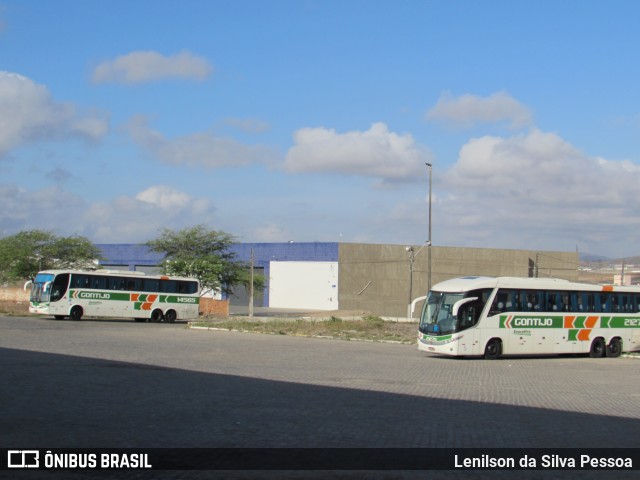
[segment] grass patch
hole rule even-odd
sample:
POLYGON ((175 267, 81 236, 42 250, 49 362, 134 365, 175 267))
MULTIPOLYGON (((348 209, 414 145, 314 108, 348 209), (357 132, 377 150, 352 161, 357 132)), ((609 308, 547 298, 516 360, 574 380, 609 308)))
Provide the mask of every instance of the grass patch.
POLYGON ((270 334, 328 338, 346 340, 359 340, 396 342, 406 344, 415 344, 417 340, 417 325, 413 323, 388 322, 377 316, 367 316, 360 319, 344 319, 333 316, 325 320, 289 319, 275 319, 259 320, 242 318, 236 319, 191 323, 195 327, 214 328, 235 331, 270 334))

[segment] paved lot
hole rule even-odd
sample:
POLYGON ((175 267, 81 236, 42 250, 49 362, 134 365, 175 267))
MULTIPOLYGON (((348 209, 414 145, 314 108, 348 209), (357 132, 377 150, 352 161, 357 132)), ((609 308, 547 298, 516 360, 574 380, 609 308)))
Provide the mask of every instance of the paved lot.
MULTIPOLYGON (((10 448, 115 447, 509 447, 517 448, 554 447, 591 448, 614 447, 640 448, 640 360, 628 359, 592 359, 581 357, 522 358, 493 361, 440 358, 418 353, 416 346, 340 341, 187 329, 185 324, 143 324, 127 321, 60 321, 38 318, 0 318, 0 445, 10 448)), ((518 473, 519 478, 613 478, 605 472, 564 472, 518 473)), ((481 472, 468 478, 509 478, 506 472, 481 472)), ((318 472, 298 475, 286 473, 283 478, 326 478, 318 472)), ((363 472, 345 473, 343 478, 362 478, 363 472)), ((374 478, 396 478, 389 473, 375 473, 374 478)), ((183 472, 165 478, 194 478, 183 472)), ((614 478, 632 478, 628 472, 617 472, 614 478)), ((237 478, 237 472, 219 478, 237 478)), ((441 471, 443 478, 458 478, 441 471)))

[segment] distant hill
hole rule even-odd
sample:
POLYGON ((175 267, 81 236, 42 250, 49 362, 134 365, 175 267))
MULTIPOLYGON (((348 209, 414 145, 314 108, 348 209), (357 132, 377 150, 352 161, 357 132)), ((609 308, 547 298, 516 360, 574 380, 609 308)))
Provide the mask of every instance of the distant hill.
POLYGON ((608 257, 600 255, 585 253, 580 253, 580 261, 583 262, 588 263, 593 262, 610 261, 612 260, 608 257))
POLYGON ((623 263, 631 265, 631 264, 636 265, 640 264, 640 255, 638 256, 619 258, 612 258, 600 255, 585 253, 580 253, 580 263, 596 263, 600 262, 614 264, 619 264, 623 263))

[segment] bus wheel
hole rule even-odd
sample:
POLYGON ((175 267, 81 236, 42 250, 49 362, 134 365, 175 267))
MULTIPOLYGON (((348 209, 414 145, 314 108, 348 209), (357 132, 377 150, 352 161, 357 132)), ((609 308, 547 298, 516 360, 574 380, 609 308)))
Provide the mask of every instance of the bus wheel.
POLYGON ((83 308, 77 305, 73 307, 72 308, 70 312, 70 318, 73 320, 77 321, 81 320, 83 313, 83 308))
POLYGON ((611 340, 609 344, 606 348, 606 356, 612 358, 619 357, 622 351, 622 344, 621 339, 616 337, 611 340))
POLYGON ((161 322, 163 319, 163 314, 161 310, 157 309, 155 310, 154 310, 151 316, 151 321, 154 322, 161 322))
POLYGON ((490 340, 487 344, 485 349, 484 358, 493 360, 499 358, 502 352, 502 345, 500 339, 495 338, 490 340))
POLYGON ((592 358, 600 358, 604 356, 606 348, 605 342, 603 338, 599 337, 594 339, 591 345, 589 356, 592 358))
POLYGON ((177 315, 175 311, 174 310, 170 310, 166 312, 164 317, 166 322, 173 323, 176 321, 177 317, 177 315))

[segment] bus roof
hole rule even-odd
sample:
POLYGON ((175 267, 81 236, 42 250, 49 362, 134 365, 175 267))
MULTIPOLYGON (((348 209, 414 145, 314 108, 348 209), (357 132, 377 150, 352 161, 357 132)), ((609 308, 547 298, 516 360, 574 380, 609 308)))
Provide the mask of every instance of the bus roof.
POLYGON ((74 274, 88 274, 110 276, 120 276, 143 277, 153 279, 176 280, 186 280, 193 281, 197 280, 196 278, 186 277, 179 277, 160 274, 156 275, 150 275, 140 271, 114 270, 101 269, 93 270, 73 270, 54 269, 50 270, 39 271, 38 274, 51 274, 55 275, 67 273, 74 274))
POLYGON ((452 279, 441 282, 433 286, 431 290, 442 292, 460 292, 488 288, 506 288, 529 289, 560 290, 612 291, 640 293, 640 286, 625 286, 597 285, 572 282, 564 279, 552 278, 508 277, 465 276, 452 279))

